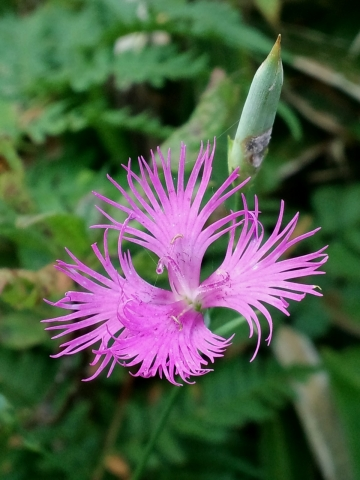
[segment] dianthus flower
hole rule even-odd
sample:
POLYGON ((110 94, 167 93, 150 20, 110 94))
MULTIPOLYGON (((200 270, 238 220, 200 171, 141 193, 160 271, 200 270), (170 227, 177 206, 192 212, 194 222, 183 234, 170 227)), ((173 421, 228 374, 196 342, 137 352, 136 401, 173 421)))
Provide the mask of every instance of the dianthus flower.
POLYGON ((209 218, 219 206, 243 187, 247 180, 234 187, 233 183, 239 176, 238 169, 231 174, 205 204, 204 199, 211 175, 214 150, 208 145, 205 150, 201 149, 187 182, 185 182, 185 145, 181 148, 176 185, 172 178, 170 151, 166 159, 158 148, 160 163, 159 168, 153 153, 151 166, 143 158, 139 159, 140 174, 135 174, 130 163, 125 167, 129 189, 125 189, 109 178, 122 195, 126 205, 117 203, 97 193, 98 198, 126 213, 127 219, 120 223, 99 208, 111 224, 95 226, 106 228, 104 235, 104 255, 95 243, 92 247, 107 276, 94 271, 68 252, 74 263, 58 261, 57 267, 87 292, 69 291, 64 298, 51 304, 71 311, 62 317, 43 321, 55 323, 48 330, 62 330, 54 338, 71 335, 62 345, 62 351, 53 357, 73 354, 93 345, 95 357, 91 365, 99 366, 93 378, 109 365, 108 376, 117 363, 129 367, 138 366, 136 376, 149 377, 163 374, 172 384, 179 385, 174 376, 179 375, 183 381, 190 383, 190 377, 202 375, 210 371, 206 366, 224 353, 231 341, 211 332, 204 320, 204 312, 211 307, 226 307, 234 310, 244 317, 250 326, 250 338, 256 328, 258 339, 253 359, 258 352, 261 336, 259 312, 265 317, 269 325, 268 345, 272 334, 272 319, 266 305, 272 305, 289 316, 287 299, 301 301, 306 294, 321 295, 316 286, 292 281, 305 276, 325 273, 318 270, 327 259, 324 248, 314 253, 281 260, 281 256, 298 242, 314 234, 317 230, 292 238, 298 219, 298 213, 285 227, 281 227, 284 209, 282 201, 277 223, 269 238, 264 239, 264 229, 258 218, 260 213, 256 199, 254 210, 250 211, 243 196, 243 210, 233 212, 209 225, 209 218), (158 258, 156 272, 160 274, 166 269, 170 286, 168 290, 152 285, 140 277, 133 266, 130 253, 122 251, 123 240, 132 242, 154 253, 158 258), (228 234, 229 240, 224 260, 212 275, 201 283, 200 278, 202 260, 208 247, 223 234, 228 234), (108 228, 119 230, 118 254, 121 274, 112 264, 107 245, 108 228))

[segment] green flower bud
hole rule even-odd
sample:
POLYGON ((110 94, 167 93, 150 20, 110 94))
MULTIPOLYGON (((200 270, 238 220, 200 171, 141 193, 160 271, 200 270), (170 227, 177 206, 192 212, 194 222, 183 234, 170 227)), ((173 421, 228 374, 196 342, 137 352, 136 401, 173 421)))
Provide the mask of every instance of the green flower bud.
POLYGON ((259 169, 266 153, 268 145, 270 141, 272 129, 280 96, 283 80, 283 71, 281 59, 281 36, 279 35, 277 40, 271 51, 265 61, 261 64, 254 77, 247 97, 243 109, 234 141, 229 138, 228 151, 228 160, 229 172, 232 172, 236 167, 240 167, 241 177, 254 176, 259 169))

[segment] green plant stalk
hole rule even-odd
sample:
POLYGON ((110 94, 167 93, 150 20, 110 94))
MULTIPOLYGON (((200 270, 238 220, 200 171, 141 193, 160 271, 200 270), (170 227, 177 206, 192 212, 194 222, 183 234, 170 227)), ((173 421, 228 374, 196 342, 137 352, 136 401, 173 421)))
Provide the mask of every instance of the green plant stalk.
MULTIPOLYGON (((150 455, 160 434, 173 407, 180 394, 183 390, 179 387, 174 387, 170 393, 165 407, 162 412, 157 425, 151 436, 147 445, 133 475, 131 480, 140 480, 150 455)), ((232 331, 247 320, 243 317, 237 317, 214 331, 215 334, 219 335, 223 335, 232 331)))
POLYGON ((131 480, 140 480, 141 477, 149 457, 162 430, 171 411, 174 404, 182 391, 181 387, 174 387, 170 393, 165 407, 162 412, 157 425, 151 436, 138 465, 131 480))

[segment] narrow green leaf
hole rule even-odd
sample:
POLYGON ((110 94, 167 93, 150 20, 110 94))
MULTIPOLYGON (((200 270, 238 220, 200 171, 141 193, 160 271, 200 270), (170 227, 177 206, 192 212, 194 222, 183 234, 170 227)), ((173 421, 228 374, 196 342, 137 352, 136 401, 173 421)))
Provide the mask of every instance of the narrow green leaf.
MULTIPOLYGON (((187 146, 187 158, 196 160, 199 150, 199 143, 201 139, 213 141, 212 139, 227 128, 230 117, 239 93, 238 87, 225 74, 221 69, 215 69, 212 73, 208 86, 200 98, 197 106, 188 121, 174 132, 161 146, 162 151, 165 152, 171 148, 173 158, 177 158, 179 154, 181 142, 185 142, 187 146)), ((178 165, 174 162, 174 169, 178 165)), ((191 163, 187 165, 191 167, 191 163)))
POLYGON ((353 347, 341 352, 336 352, 327 348, 323 353, 324 362, 329 372, 335 398, 345 430, 346 436, 345 440, 350 452, 353 470, 353 479, 360 478, 360 458, 359 454, 360 448, 360 439, 359 435, 360 427, 360 375, 359 371, 360 357, 360 347, 353 347))

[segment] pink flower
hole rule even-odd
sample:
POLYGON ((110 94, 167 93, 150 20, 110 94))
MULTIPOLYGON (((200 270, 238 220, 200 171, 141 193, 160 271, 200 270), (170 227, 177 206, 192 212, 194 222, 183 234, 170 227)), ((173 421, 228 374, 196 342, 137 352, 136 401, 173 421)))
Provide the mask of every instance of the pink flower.
POLYGON ((95 356, 92 365, 99 365, 93 378, 109 365, 109 376, 116 363, 129 367, 138 366, 136 376, 149 377, 163 374, 172 384, 179 385, 174 375, 189 383, 190 376, 198 376, 209 372, 208 362, 222 355, 231 342, 211 332, 204 320, 204 312, 211 307, 225 307, 233 309, 245 318, 249 325, 251 338, 255 326, 258 339, 254 359, 260 346, 261 332, 258 314, 263 314, 269 325, 268 345, 272 334, 272 319, 266 305, 272 305, 289 316, 287 299, 300 301, 308 294, 320 296, 315 286, 292 281, 297 278, 324 273, 317 269, 328 260, 324 248, 314 253, 283 260, 279 258, 294 244, 314 234, 316 230, 292 239, 298 218, 298 214, 281 230, 284 207, 282 202, 278 221, 270 237, 264 241, 264 229, 258 218, 260 213, 256 201, 254 211, 250 211, 243 196, 244 208, 208 225, 209 216, 229 197, 235 194, 248 180, 237 186, 231 187, 239 175, 236 169, 206 203, 202 205, 211 175, 214 152, 208 145, 205 151, 201 150, 186 184, 184 180, 185 158, 185 145, 181 149, 177 181, 174 185, 170 164, 170 152, 166 160, 158 149, 161 162, 160 175, 153 153, 150 167, 143 158, 139 159, 140 177, 132 171, 130 162, 125 168, 131 195, 109 177, 122 194, 127 205, 119 204, 96 193, 97 197, 127 214, 127 219, 121 224, 101 210, 111 223, 105 226, 103 255, 95 244, 91 247, 106 272, 107 276, 100 274, 86 266, 70 253, 73 264, 58 261, 57 268, 65 273, 83 288, 85 292, 69 291, 61 301, 51 304, 71 311, 60 318, 43 320, 54 324, 47 329, 62 331, 53 338, 71 334, 62 345, 62 351, 53 357, 76 353, 93 345, 95 356), (143 280, 135 270, 129 253, 122 250, 123 240, 128 240, 154 252, 159 259, 155 272, 161 273, 166 269, 171 290, 156 287, 143 280), (208 278, 201 283, 200 272, 203 258, 208 246, 227 232, 230 238, 223 264, 208 278), (119 229, 118 256, 122 274, 111 263, 107 245, 108 228, 119 229), (138 221, 139 228, 131 224, 138 221))

